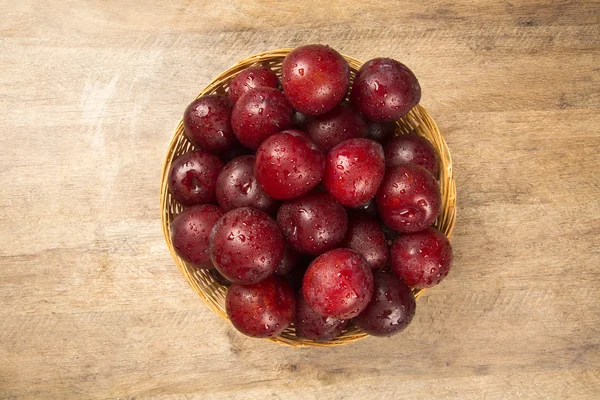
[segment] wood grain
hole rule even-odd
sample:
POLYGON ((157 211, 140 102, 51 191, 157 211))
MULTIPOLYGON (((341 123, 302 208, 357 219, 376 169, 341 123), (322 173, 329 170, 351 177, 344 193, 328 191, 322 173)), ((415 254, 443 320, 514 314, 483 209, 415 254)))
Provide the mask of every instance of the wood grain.
POLYGON ((196 2, 179 0, 170 2, 68 1, 0 1, 0 204, 0 398, 56 398, 373 399, 497 399, 520 398, 592 399, 600 398, 600 157, 600 3, 596 1, 473 1, 389 2, 260 1, 196 2), (294 350, 241 336, 207 309, 185 283, 168 254, 161 235, 158 201, 160 169, 167 143, 184 107, 212 77, 238 60, 259 51, 314 42, 326 43, 361 60, 387 55, 403 61, 415 71, 423 87, 423 104, 437 121, 452 151, 458 187, 458 218, 453 240, 457 260, 448 279, 419 300, 417 316, 408 330, 393 339, 367 339, 343 348, 294 350))

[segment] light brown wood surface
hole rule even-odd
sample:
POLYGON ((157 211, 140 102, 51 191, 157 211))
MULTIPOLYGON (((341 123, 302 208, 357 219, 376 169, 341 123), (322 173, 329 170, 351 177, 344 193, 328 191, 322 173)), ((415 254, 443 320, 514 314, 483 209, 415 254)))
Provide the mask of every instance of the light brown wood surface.
POLYGON ((3 0, 0 9, 0 398, 315 399, 600 399, 600 2, 584 1, 331 1, 55 1, 3 0), (240 59, 265 50, 322 42, 364 61, 377 56, 393 57, 412 67, 423 87, 422 103, 438 123, 452 152, 458 191, 458 219, 452 240, 456 261, 449 277, 419 300, 416 319, 404 333, 389 339, 369 338, 351 345, 328 349, 293 349, 245 337, 209 311, 185 282, 170 257, 160 232, 159 174, 169 139, 187 103, 217 74, 240 59))

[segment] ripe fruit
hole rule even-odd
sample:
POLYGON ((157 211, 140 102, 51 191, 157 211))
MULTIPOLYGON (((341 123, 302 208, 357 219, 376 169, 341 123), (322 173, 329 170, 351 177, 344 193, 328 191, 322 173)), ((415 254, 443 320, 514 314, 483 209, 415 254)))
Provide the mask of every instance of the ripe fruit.
POLYGON ((188 208, 176 216, 171 225, 171 238, 173 246, 177 254, 185 261, 195 266, 202 268, 212 268, 209 251, 209 237, 211 230, 215 224, 221 217, 223 213, 216 205, 203 204, 188 208))
POLYGON ((185 109, 183 120, 184 130, 187 137, 194 145, 211 153, 220 154, 225 152, 235 147, 238 142, 235 136, 231 125, 232 103, 226 96, 218 95, 206 95, 195 100, 185 109))
POLYGON ((245 335, 258 338, 277 336, 293 321, 296 307, 294 294, 292 290, 284 279, 276 276, 271 276, 258 283, 246 285, 232 284, 227 292, 226 301, 226 311, 229 318, 235 328, 245 335))
POLYGON ((237 208, 227 213, 216 223, 211 232, 210 239, 210 253, 213 264, 224 277, 234 283, 250 284, 259 282, 273 273, 282 260, 284 252, 284 244, 282 235, 276 223, 264 213, 258 210, 247 208, 237 208))
POLYGON ((278 211, 277 222, 282 231, 285 239, 291 248, 299 252, 317 255, 333 248, 340 244, 344 237, 347 229, 348 221, 345 209, 330 196, 326 193, 314 191, 298 198, 284 202, 278 211))
POLYGON ((259 65, 257 66, 252 66, 245 69, 238 73, 231 81, 229 85, 228 94, 230 100, 234 103, 244 94, 252 89, 259 87, 267 87, 276 88, 278 83, 277 75, 268 67, 259 65))
POLYGON ((296 296, 296 310, 295 323, 296 333, 298 336, 317 341, 326 341, 331 340, 339 336, 346 325, 348 321, 332 317, 325 317, 319 314, 310 308, 304 299, 301 292, 296 296))
POLYGON ((359 207, 375 196, 385 173, 385 162, 383 149, 379 143, 369 139, 358 138, 347 140, 337 145, 328 153, 323 182, 325 189, 341 204, 348 207, 359 207))
POLYGON ((309 307, 321 315, 344 319, 354 318, 363 311, 368 304, 373 293, 373 274, 361 255, 349 249, 334 249, 316 258, 311 264, 305 274, 302 285, 302 293, 309 307))
POLYGON ((261 143, 269 136, 292 126, 292 108, 285 96, 281 92, 276 89, 268 87, 260 87, 250 90, 241 96, 234 106, 231 118, 232 127, 238 140, 245 146, 251 149, 256 150, 261 143))
POLYGON ((417 79, 410 69, 403 64, 395 60, 387 58, 376 58, 365 63, 356 74, 350 97, 352 103, 366 118, 378 122, 389 122, 397 120, 409 112, 420 101, 421 89, 417 79))
POLYGON ((385 236, 380 224, 375 218, 363 213, 351 213, 349 217, 348 229, 344 240, 340 246, 354 250, 362 256, 373 271, 382 269, 386 264, 389 253, 385 236))
POLYGON ((271 136, 261 144, 256 153, 255 166, 256 179, 266 194, 275 199, 283 200, 298 197, 308 192, 318 185, 323 175, 325 167, 325 156, 313 141, 302 131, 290 129, 271 136))
POLYGON ((437 284, 446 277, 451 267, 453 257, 451 244, 445 235, 435 228, 429 228, 420 232, 405 234, 396 238, 390 250, 390 263, 393 271, 409 285, 416 288, 424 288, 433 286, 437 284))
POLYGON ((266 195, 258 183, 254 173, 254 156, 246 155, 234 159, 224 166, 218 177, 216 185, 216 198, 223 211, 227 212, 235 208, 245 207, 249 207, 257 209, 269 214, 274 212, 277 208, 278 202, 266 195))
POLYGON ((441 198, 439 186, 434 177, 422 167, 414 164, 403 164, 388 169, 376 197, 381 218, 386 225, 400 232, 415 232, 425 229, 433 223, 439 214, 441 205, 441 198))
POLYGON ((319 115, 331 110, 345 98, 349 83, 349 66, 346 60, 336 51, 325 45, 314 44, 297 47, 285 57, 282 63, 282 84, 284 93, 296 110, 307 115, 319 115))
POLYGON ((410 288, 400 279, 392 273, 380 271, 374 274, 374 291, 372 299, 365 309, 354 321, 357 326, 368 334, 376 336, 390 336, 400 332, 406 328, 411 322, 416 310, 416 304, 414 296, 410 288))
POLYGON ((218 157, 203 150, 199 150, 186 153, 175 159, 172 163, 168 178, 168 184, 170 192, 174 199, 181 204, 186 206, 205 203, 214 203, 216 199, 215 189, 218 175, 224 165, 218 157))
POLYGON ((342 102, 332 110, 324 114, 308 118, 304 125, 304 129, 323 151, 328 151, 341 142, 348 139, 367 137, 368 133, 366 121, 363 116, 359 113, 347 102, 342 102))
POLYGON ((434 176, 438 176, 439 164, 439 160, 435 149, 431 143, 423 137, 416 134, 409 134, 396 136, 389 141, 384 148, 386 167, 390 167, 402 164, 411 163, 419 165, 423 167, 434 176))

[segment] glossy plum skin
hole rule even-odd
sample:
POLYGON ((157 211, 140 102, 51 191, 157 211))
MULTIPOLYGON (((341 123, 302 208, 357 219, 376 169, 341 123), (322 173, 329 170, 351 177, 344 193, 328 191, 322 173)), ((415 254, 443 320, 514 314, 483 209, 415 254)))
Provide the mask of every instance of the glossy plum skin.
POLYGON ((246 155, 234 159, 224 166, 217 179, 216 188, 216 198, 222 210, 226 212, 235 208, 246 207, 254 208, 262 211, 268 214, 274 213, 278 205, 278 202, 266 195, 258 183, 254 173, 254 156, 246 155))
POLYGON ((251 149, 256 150, 263 141, 271 135, 292 127, 292 107, 282 92, 270 87, 261 87, 250 90, 241 96, 234 106, 231 117, 232 126, 236 136, 243 145, 251 149))
POLYGON ((213 264, 224 277, 233 283, 248 284, 256 283, 273 274, 283 257, 284 251, 284 244, 282 234, 274 220, 264 213, 258 210, 247 208, 237 208, 228 212, 216 223, 211 232, 210 239, 210 253, 213 264))
POLYGON ((345 236, 348 224, 348 219, 345 209, 328 194, 314 191, 296 199, 290 200, 283 203, 278 211, 277 222, 283 233, 285 240, 292 249, 298 252, 314 255, 320 254, 335 247, 341 243, 345 236))
POLYGON ((207 95, 194 100, 185 110, 183 119, 184 129, 187 138, 196 146, 209 152, 216 154, 221 154, 235 147, 238 143, 231 125, 231 118, 233 105, 229 99, 225 96, 219 95, 207 95))
POLYGON ((394 137, 396 128, 396 122, 379 122, 367 121, 368 137, 382 144, 383 145, 387 143, 390 139, 394 137))
POLYGON ((396 238, 390 250, 390 262, 392 270, 410 286, 416 288, 425 288, 433 286, 437 284, 447 276, 451 268, 453 256, 451 244, 445 235, 435 228, 429 228, 419 232, 402 235, 396 238))
POLYGON ((265 193, 272 198, 280 200, 295 198, 308 192, 318 185, 323 175, 325 167, 325 156, 315 143, 302 131, 291 129, 274 135, 265 140, 258 149, 255 156, 255 171, 257 180, 265 193))
POLYGON ((322 316, 328 316, 343 319, 347 319, 355 317, 363 311, 371 299, 373 292, 373 274, 361 255, 349 249, 334 249, 316 258, 309 267, 304 276, 302 286, 302 294, 309 307, 322 316))
POLYGON ((373 271, 382 269, 386 264, 389 252, 386 239, 384 233, 378 220, 364 213, 350 213, 349 218, 348 229, 344 240, 341 244, 342 247, 352 249, 362 256, 373 271))
POLYGON ((270 337, 279 335, 294 319, 296 306, 295 295, 287 282, 281 277, 271 276, 258 283, 246 285, 232 284, 228 290, 226 297, 226 311, 229 318, 236 329, 247 336, 258 338, 270 337))
POLYGON ((252 89, 259 87, 267 87, 276 88, 278 84, 278 79, 276 74, 268 67, 260 65, 258 66, 252 66, 247 68, 240 72, 231 80, 228 91, 229 98, 234 104, 244 94, 252 89))
POLYGON ((391 228, 401 233, 416 232, 422 230, 430 226, 440 213, 441 201, 440 188, 434 177, 422 167, 414 164, 402 164, 388 169, 376 197, 379 211, 382 221, 391 228))
POLYGON ((323 151, 328 151, 341 142, 348 139, 357 138, 365 138, 368 134, 367 123, 363 116, 359 113, 347 102, 342 102, 332 110, 324 114, 307 118, 303 128, 307 133, 323 151))
POLYGON ((328 46, 314 44, 297 47, 285 57, 282 63, 282 84, 284 93, 291 103, 294 109, 306 115, 317 115, 325 113, 331 110, 342 101, 347 92, 349 84, 349 65, 342 55, 328 46))
POLYGON ((301 292, 296 296, 296 306, 295 327, 297 335, 309 339, 319 341, 326 341, 331 340, 339 336, 346 325, 348 321, 332 317, 325 317, 319 314, 310 308, 304 299, 301 292))
POLYGON ((214 203, 216 200, 216 184, 218 175, 223 167, 223 163, 218 157, 203 150, 196 150, 198 151, 188 152, 175 159, 172 163, 168 178, 168 184, 170 192, 174 199, 183 205, 187 206, 206 203, 214 203))
POLYGON ((434 176, 437 176, 439 171, 439 159, 436 151, 432 144, 426 139, 416 134, 410 134, 406 135, 400 135, 393 138, 385 145, 384 150, 386 162, 386 167, 390 167, 402 164, 411 163, 419 165, 423 167, 434 176))
POLYGON ((410 69, 403 64, 395 60, 387 58, 377 58, 364 63, 356 75, 350 97, 352 103, 367 119, 377 122, 389 122, 397 120, 408 113, 421 99, 421 89, 417 79, 410 69))
POLYGON ((211 230, 217 221, 222 217, 223 213, 220 208, 214 205, 207 204, 203 204, 188 208, 176 216, 171 224, 170 230, 172 243, 175 250, 179 257, 185 261, 197 267, 204 268, 212 268, 209 251, 209 238, 211 230))
POLYGON ((416 302, 413 294, 409 286, 391 272, 385 272, 381 271, 374 274, 374 291, 373 296, 367 307, 358 317, 354 319, 354 323, 365 332, 374 336, 391 336, 402 331, 409 325, 412 320, 416 310, 416 302))
POLYGON ((274 273, 277 275, 284 276, 290 272, 298 263, 300 259, 300 254, 293 250, 287 246, 285 246, 284 253, 282 260, 276 269, 274 273))
POLYGON ((337 145, 328 153, 323 181, 323 187, 341 204, 348 207, 359 207, 375 196, 385 174, 385 161, 383 147, 373 140, 360 138, 347 140, 337 145))

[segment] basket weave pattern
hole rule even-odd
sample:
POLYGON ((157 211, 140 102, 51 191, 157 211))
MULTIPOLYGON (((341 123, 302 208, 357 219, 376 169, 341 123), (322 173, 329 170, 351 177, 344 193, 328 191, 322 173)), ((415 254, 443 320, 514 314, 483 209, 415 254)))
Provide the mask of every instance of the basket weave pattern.
MULTIPOLYGON (((175 216, 184 208, 171 197, 168 189, 167 180, 172 161, 179 156, 196 148, 185 137, 182 120, 180 121, 171 140, 162 170, 160 200, 162 228, 165 239, 177 266, 189 284, 205 303, 217 314, 226 319, 225 302, 227 288, 216 282, 206 270, 196 268, 188 264, 178 257, 174 250, 170 236, 170 225, 175 216)), ((442 199, 441 212, 434 225, 449 237, 454 226, 456 206, 456 191, 451 158, 448 148, 436 124, 423 107, 418 104, 405 116, 397 122, 396 134, 417 133, 430 141, 437 151, 440 157, 439 179, 442 199)), ((280 77, 282 59, 293 49, 286 48, 253 55, 239 62, 213 79, 197 97, 210 94, 226 94, 229 83, 235 75, 249 66, 260 64, 268 66, 280 77)), ((368 335, 351 325, 336 339, 326 342, 319 342, 297 337, 292 323, 280 336, 266 339, 277 343, 295 347, 318 346, 325 347, 346 344, 363 338, 368 335)), ((363 63, 351 57, 344 56, 350 65, 352 82, 357 71, 363 63)), ((414 290, 415 297, 419 297, 425 290, 414 290)))

